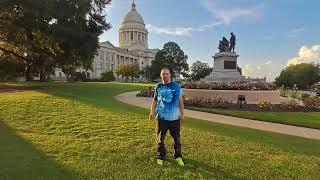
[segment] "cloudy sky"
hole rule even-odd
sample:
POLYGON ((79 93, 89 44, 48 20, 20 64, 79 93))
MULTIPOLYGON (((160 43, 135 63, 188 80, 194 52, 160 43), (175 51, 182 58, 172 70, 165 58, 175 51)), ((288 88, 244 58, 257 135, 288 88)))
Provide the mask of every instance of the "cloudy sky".
MULTIPOLYGON (((137 10, 143 17, 147 28, 149 32, 149 48, 157 48, 161 49, 166 42, 171 41, 177 42, 184 51, 189 57, 188 61, 189 65, 198 60, 213 66, 213 54, 217 52, 218 42, 225 35, 229 40, 230 32, 234 32, 237 37, 236 53, 239 54, 238 64, 243 70, 244 75, 252 77, 262 77, 266 76, 269 82, 275 79, 286 65, 304 62, 313 62, 320 63, 320 25, 319 0, 233 0, 135 0, 137 6, 137 10)), ((111 5, 106 9, 107 21, 111 23, 112 28, 100 36, 100 41, 109 41, 118 47, 118 28, 123 17, 130 11, 132 0, 113 0, 111 5)))

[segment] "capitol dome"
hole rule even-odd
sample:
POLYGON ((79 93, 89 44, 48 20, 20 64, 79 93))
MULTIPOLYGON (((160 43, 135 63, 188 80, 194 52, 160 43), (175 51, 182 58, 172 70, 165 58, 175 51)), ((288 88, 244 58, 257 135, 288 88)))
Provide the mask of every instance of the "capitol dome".
POLYGON ((135 7, 135 3, 133 2, 131 11, 127 13, 127 14, 122 20, 120 27, 120 29, 124 29, 132 27, 134 28, 138 28, 144 30, 145 28, 145 26, 143 18, 137 11, 135 7))
POLYGON ((137 12, 135 3, 133 1, 131 10, 127 13, 125 17, 123 18, 118 31, 119 33, 119 47, 130 50, 134 50, 138 49, 142 50, 148 48, 148 32, 145 27, 144 21, 142 16, 137 12))

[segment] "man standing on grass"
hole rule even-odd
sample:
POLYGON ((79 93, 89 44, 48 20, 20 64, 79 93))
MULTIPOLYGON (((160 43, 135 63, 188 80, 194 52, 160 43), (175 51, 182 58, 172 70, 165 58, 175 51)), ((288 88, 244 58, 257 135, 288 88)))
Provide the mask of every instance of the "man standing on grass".
POLYGON ((171 81, 171 77, 170 70, 166 67, 161 69, 160 75, 162 82, 158 83, 155 89, 150 112, 149 119, 152 120, 155 116, 157 120, 157 164, 161 166, 163 165, 166 153, 164 142, 165 136, 168 130, 174 141, 174 156, 179 166, 184 166, 184 163, 182 159, 180 137, 180 128, 184 120, 184 111, 183 92, 179 84, 171 81))

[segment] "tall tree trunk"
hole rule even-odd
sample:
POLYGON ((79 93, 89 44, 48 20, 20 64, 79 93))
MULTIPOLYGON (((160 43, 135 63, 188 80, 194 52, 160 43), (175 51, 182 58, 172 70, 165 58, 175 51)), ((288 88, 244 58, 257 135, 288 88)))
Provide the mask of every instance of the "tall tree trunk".
POLYGON ((40 66, 40 82, 44 82, 47 81, 46 72, 45 65, 43 64, 41 65, 40 66))
POLYGON ((31 65, 27 65, 26 67, 25 74, 26 81, 31 81, 32 80, 31 73, 31 65))

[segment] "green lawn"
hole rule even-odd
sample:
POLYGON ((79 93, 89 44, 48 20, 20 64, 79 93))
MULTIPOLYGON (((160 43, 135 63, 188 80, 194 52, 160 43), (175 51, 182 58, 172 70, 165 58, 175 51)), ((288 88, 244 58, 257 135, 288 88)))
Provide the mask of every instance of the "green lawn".
POLYGON ((193 107, 188 107, 188 109, 192 109, 193 110, 206 112, 231 116, 236 117, 251 119, 255 120, 271 122, 285 124, 298 126, 312 128, 316 129, 320 129, 320 112, 268 112, 246 111, 227 110, 223 109, 212 109, 193 107))
MULTIPOLYGON (((155 124, 147 120, 148 111, 144 109, 127 105, 117 101, 112 97, 121 92, 137 90, 146 84, 114 83, 45 83, 50 87, 46 90, 41 92, 30 91, 0 94, 0 177, 6 179, 101 179, 105 178, 120 179, 155 178, 228 179, 318 179, 320 175, 320 141, 313 140, 250 129, 220 124, 188 118, 182 130, 182 136, 183 150, 186 166, 182 168, 177 166, 172 159, 172 140, 167 136, 166 146, 168 153, 168 160, 163 167, 158 167, 155 163, 155 124)), ((29 83, 26 85, 43 85, 39 83, 29 83)))

